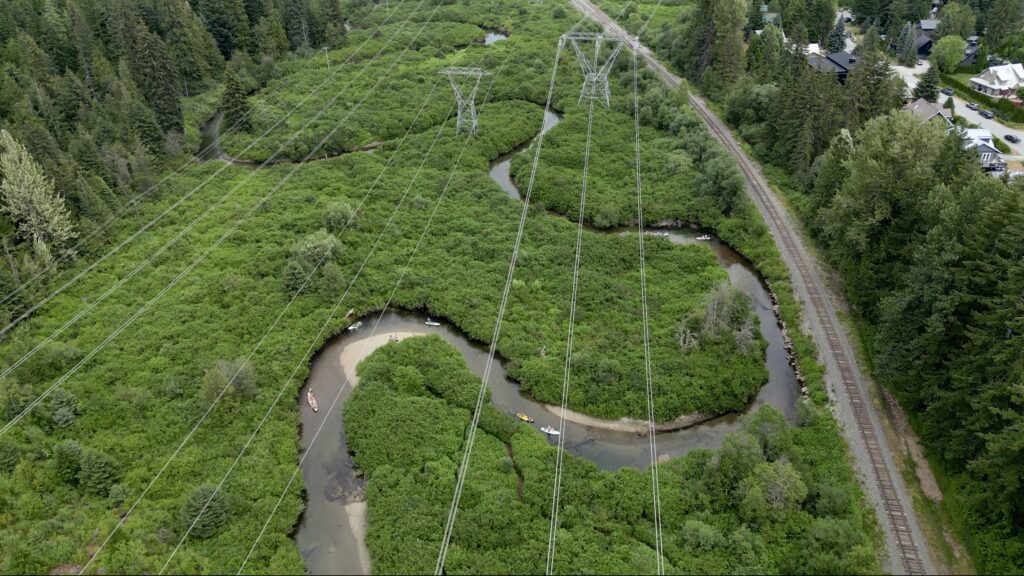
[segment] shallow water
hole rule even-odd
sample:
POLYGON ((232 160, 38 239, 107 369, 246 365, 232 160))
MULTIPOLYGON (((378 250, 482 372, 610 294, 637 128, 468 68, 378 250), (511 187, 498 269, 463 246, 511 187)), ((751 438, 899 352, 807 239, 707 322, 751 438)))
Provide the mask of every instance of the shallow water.
MULTIPOLYGON (((309 573, 367 574, 366 548, 360 544, 361 530, 352 523, 360 516, 351 514, 353 503, 362 500, 362 481, 356 475, 347 447, 341 406, 351 393, 345 374, 352 374, 358 361, 383 342, 382 335, 403 333, 437 334, 462 353, 471 371, 482 377, 488 351, 484 344, 472 342, 460 331, 441 319, 441 327, 428 327, 422 314, 396 310, 364 318, 361 330, 344 333, 333 339, 314 357, 306 387, 313 387, 322 410, 314 414, 305 401, 305 388, 300 392, 301 443, 303 451, 310 451, 302 466, 308 504, 295 537, 309 573), (321 421, 324 425, 317 443, 310 449, 309 443, 321 421), (336 396, 338 404, 329 409, 336 396)), ((668 234, 668 240, 677 244, 705 243, 728 274, 731 285, 749 295, 762 337, 767 341, 766 368, 770 378, 743 412, 728 414, 682 430, 657 433, 658 455, 676 457, 697 449, 718 448, 726 434, 738 429, 743 414, 769 403, 793 421, 799 386, 788 359, 769 295, 750 262, 716 239, 702 242, 696 241, 697 231, 686 228, 658 228, 657 234, 668 234)), ((566 422, 563 432, 569 453, 588 459, 607 471, 629 466, 643 468, 650 464, 649 440, 634 433, 614 431, 566 422)), ((558 418, 539 403, 521 392, 518 385, 507 378, 504 366, 495 363, 487 382, 494 406, 511 415, 521 411, 535 418, 534 427, 557 426, 558 418)), ((530 143, 492 162, 491 177, 510 197, 519 198, 518 188, 508 173, 512 155, 528 147, 530 143)), ((561 121, 558 115, 546 111, 542 131, 547 132, 561 121)), ((615 229, 606 233, 628 233, 636 229, 615 229)))
POLYGON ((486 45, 490 45, 500 41, 506 40, 509 37, 503 33, 491 31, 493 32, 489 32, 485 35, 484 44, 486 45))
MULTIPOLYGON (((511 198, 521 199, 519 190, 510 173, 511 158, 534 143, 537 139, 536 135, 533 139, 492 161, 490 166, 489 175, 511 198)), ((543 122, 539 134, 545 134, 561 122, 562 117, 554 112, 545 109, 543 122)))

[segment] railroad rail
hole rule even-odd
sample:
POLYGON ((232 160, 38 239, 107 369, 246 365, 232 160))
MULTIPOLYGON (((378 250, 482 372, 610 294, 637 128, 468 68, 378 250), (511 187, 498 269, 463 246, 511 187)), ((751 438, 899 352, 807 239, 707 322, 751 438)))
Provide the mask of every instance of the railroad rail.
MULTIPOLYGON (((852 347, 845 333, 840 330, 838 318, 830 301, 826 299, 821 274, 810 258, 806 250, 767 184, 719 118, 711 112, 700 97, 690 94, 690 102, 715 136, 735 158, 744 176, 748 193, 772 232, 794 281, 794 289, 801 285, 807 296, 803 303, 809 314, 812 329, 817 328, 817 340, 828 369, 826 376, 842 386, 853 422, 863 444, 866 461, 854 449, 854 455, 865 475, 869 496, 873 495, 883 529, 887 536, 886 540, 893 571, 911 574, 926 574, 931 572, 928 561, 923 552, 922 537, 902 481, 888 456, 889 450, 887 440, 880 435, 874 408, 866 394, 864 380, 853 361, 852 347)), ((641 44, 589 0, 569 0, 575 9, 591 17, 607 29, 630 39, 630 45, 669 86, 678 88, 683 80, 670 72, 649 49, 641 44)))
POLYGON ((816 315, 819 324, 830 344, 828 351, 832 354, 838 369, 838 375, 848 396, 858 430, 865 444, 878 489, 882 506, 896 541, 897 551, 907 574, 927 574, 908 516, 893 481, 876 429, 869 412, 871 408, 865 399, 850 360, 840 342, 840 336, 832 317, 829 315, 818 283, 810 281, 813 277, 802 252, 797 246, 792 234, 754 172, 745 154, 738 153, 738 147, 725 134, 717 119, 701 103, 694 106, 718 138, 735 157, 747 181, 748 189, 757 195, 763 208, 762 214, 771 219, 780 233, 776 236, 786 247, 792 256, 798 274, 804 279, 811 302, 810 311, 816 315))

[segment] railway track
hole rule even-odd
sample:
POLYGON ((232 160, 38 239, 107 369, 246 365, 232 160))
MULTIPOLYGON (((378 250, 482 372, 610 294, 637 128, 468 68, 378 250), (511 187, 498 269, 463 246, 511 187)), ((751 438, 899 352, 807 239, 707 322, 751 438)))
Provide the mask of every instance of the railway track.
MULTIPOLYGON (((841 404, 840 418, 856 428, 846 430, 851 446, 857 439, 850 435, 858 434, 863 451, 853 450, 856 464, 865 477, 865 487, 874 503, 884 531, 893 573, 926 574, 932 571, 923 547, 921 532, 912 508, 911 501, 891 459, 887 440, 880 433, 880 423, 866 391, 865 381, 854 362, 853 347, 845 333, 840 330, 835 308, 827 297, 822 276, 767 183, 718 117, 710 111, 701 98, 690 93, 689 100, 714 135, 735 158, 744 176, 748 193, 769 226, 792 277, 795 291, 804 293, 803 304, 809 315, 808 319, 827 368, 826 377, 831 380, 831 396, 841 404), (840 389, 845 393, 845 398, 835 392, 840 389)), ((632 47, 669 87, 679 88, 682 80, 670 72, 647 47, 632 41, 632 47)), ((575 8, 599 22, 605 29, 628 38, 628 33, 589 0, 569 0, 575 8)))
POLYGON ((776 235, 793 259, 797 272, 805 281, 811 303, 810 312, 817 317, 818 323, 830 345, 828 349, 838 368, 838 376, 848 397, 858 431, 865 445, 885 516, 889 523, 903 568, 907 574, 923 574, 927 573, 910 521, 893 480, 876 428, 869 412, 872 408, 865 398, 849 357, 841 344, 840 335, 833 319, 829 314, 819 282, 810 281, 813 277, 802 250, 799 249, 793 236, 768 193, 761 184, 748 159, 726 135, 718 120, 701 103, 695 106, 710 128, 736 158, 750 190, 757 196, 764 216, 775 224, 774 228, 782 233, 776 235))

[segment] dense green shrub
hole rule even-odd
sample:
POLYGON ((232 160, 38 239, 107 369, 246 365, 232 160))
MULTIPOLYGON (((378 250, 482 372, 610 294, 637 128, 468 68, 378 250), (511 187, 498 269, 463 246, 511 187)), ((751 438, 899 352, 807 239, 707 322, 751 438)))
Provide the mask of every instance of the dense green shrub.
MULTIPOLYGON (((810 486, 832 490, 831 501, 859 499, 855 479, 843 463, 843 444, 837 439, 823 444, 814 438, 830 430, 814 425, 789 432, 781 413, 764 407, 745 420, 744 427, 760 436, 741 431, 727 436, 721 451, 698 451, 660 464, 664 549, 668 572, 721 573, 738 568, 757 573, 872 573, 878 569, 869 527, 858 507, 819 505, 821 497, 812 502, 810 486), (772 454, 773 461, 765 461, 765 450, 772 454)), ((469 413, 457 406, 459 396, 480 386, 455 349, 436 336, 411 338, 381 347, 359 365, 360 383, 346 405, 345 422, 349 448, 366 475, 370 523, 367 538, 375 572, 416 573, 431 571, 436 554, 436 536, 444 526, 469 413), (448 380, 431 388, 396 384, 395 376, 414 371, 429 381, 448 380)), ((445 569, 449 573, 526 573, 541 570, 545 559, 555 450, 530 426, 513 424, 509 438, 494 437, 484 426, 478 434, 445 569)), ((653 571, 650 473, 629 468, 607 473, 573 456, 566 456, 562 481, 562 517, 555 558, 558 572, 631 573, 653 571)))
POLYGON ((203 486, 193 490, 181 510, 181 528, 182 534, 191 527, 191 536, 195 538, 206 539, 214 535, 220 527, 227 523, 230 517, 230 509, 227 501, 223 493, 216 490, 216 486, 203 486))
POLYGON ((78 479, 79 484, 88 492, 101 496, 106 496, 113 485, 121 476, 121 468, 118 462, 112 457, 102 452, 95 450, 85 450, 82 455, 78 479))

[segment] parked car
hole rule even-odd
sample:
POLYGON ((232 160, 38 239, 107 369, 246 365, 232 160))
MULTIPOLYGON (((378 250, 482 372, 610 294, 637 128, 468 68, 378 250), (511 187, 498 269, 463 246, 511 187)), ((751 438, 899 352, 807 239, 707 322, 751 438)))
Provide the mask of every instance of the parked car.
POLYGON ((1020 138, 1013 134, 1007 134, 1005 137, 1006 140, 1011 143, 1017 144, 1021 142, 1020 138))
POLYGON ((968 102, 966 105, 967 108, 975 111, 979 110, 979 105, 976 103, 972 102, 968 102))
POLYGON ((980 110, 979 113, 981 116, 987 119, 991 119, 994 118, 994 114, 991 111, 987 110, 980 110))
POLYGON ((941 93, 948 96, 952 96, 954 92, 953 89, 949 88, 944 88, 940 90, 940 94, 941 93))

